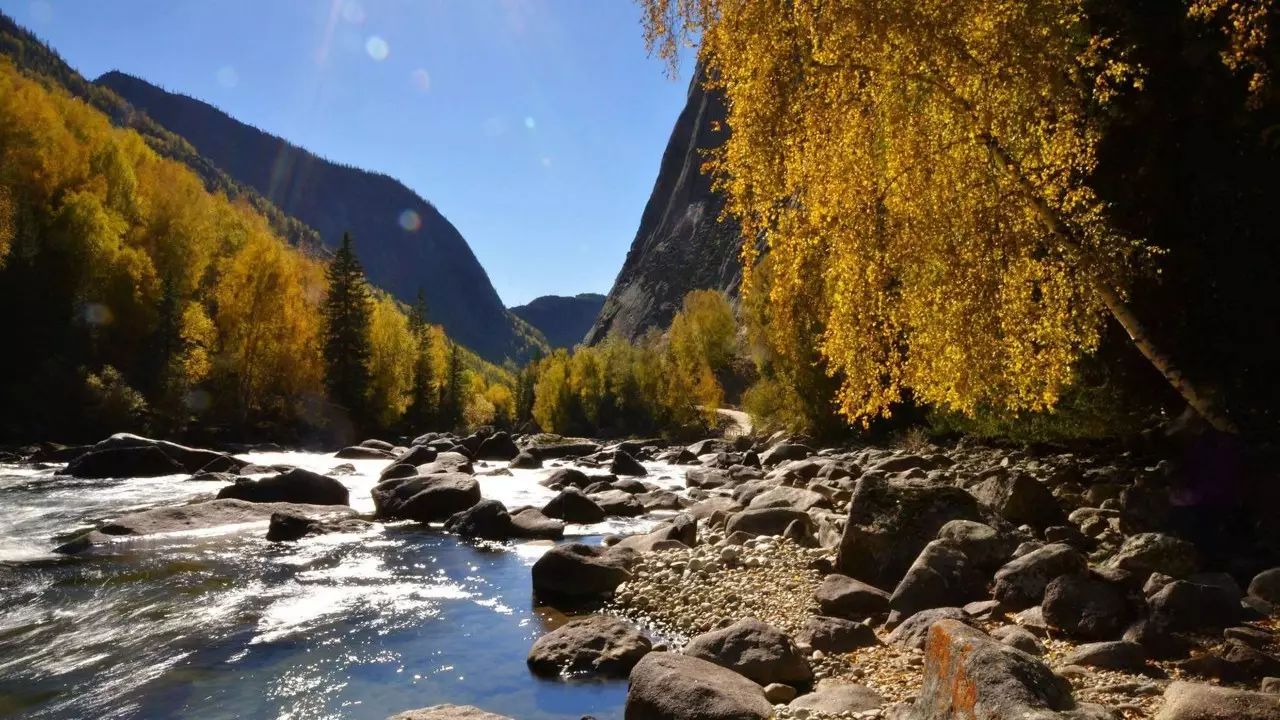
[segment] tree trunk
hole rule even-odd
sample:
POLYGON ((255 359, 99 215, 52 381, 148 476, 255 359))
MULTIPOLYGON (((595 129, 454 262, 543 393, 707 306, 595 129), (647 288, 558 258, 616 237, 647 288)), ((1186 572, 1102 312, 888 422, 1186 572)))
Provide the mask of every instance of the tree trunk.
MULTIPOLYGON (((1185 376, 1170 356, 1158 347, 1147 329, 1114 287, 1102 279, 1095 282, 1095 290, 1112 316, 1120 325, 1139 351, 1191 407, 1217 431, 1234 434, 1239 431, 1222 409, 1212 394, 1185 376)), ((996 165, 1017 183, 1025 199, 1030 202, 1047 230, 1058 240, 1074 250, 1081 250, 1080 246, 1056 211, 1045 202, 1025 175, 1016 161, 993 136, 986 134, 982 138, 996 165)))

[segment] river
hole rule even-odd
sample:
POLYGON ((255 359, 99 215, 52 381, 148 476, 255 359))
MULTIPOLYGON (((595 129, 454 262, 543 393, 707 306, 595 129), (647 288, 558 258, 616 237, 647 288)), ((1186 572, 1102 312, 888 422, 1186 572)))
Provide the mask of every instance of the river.
MULTIPOLYGON (((621 717, 626 681, 547 681, 531 676, 523 662, 531 642, 561 620, 557 612, 533 607, 529 569, 547 543, 472 543, 411 523, 375 524, 365 532, 331 534, 285 544, 265 541, 265 524, 118 542, 85 556, 61 557, 49 549, 78 532, 131 511, 213 497, 220 485, 173 477, 85 480, 56 476, 52 469, 0 464, 0 717, 61 718, 326 718, 381 719, 399 711, 441 703, 469 704, 524 720, 594 716, 602 720, 621 717)), ((370 491, 386 461, 338 460, 331 455, 291 452, 246 454, 239 457, 259 465, 288 464, 322 472, 350 462, 357 471, 341 477, 358 512, 372 512, 370 491)), ((542 504, 554 494, 536 482, 551 470, 515 470, 510 477, 482 475, 506 463, 477 465, 483 495, 512 506, 542 504)), ((647 529, 655 518, 568 527, 570 540, 647 529)), ((675 490, 683 488, 683 468, 649 463, 650 481, 675 490)))

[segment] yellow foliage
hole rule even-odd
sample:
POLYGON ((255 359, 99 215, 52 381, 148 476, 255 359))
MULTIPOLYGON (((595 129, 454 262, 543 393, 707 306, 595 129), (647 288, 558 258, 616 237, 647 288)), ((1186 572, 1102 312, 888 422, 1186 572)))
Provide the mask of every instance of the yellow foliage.
POLYGON ((369 327, 370 349, 370 404, 377 416, 373 419, 383 427, 390 427, 398 421, 410 404, 413 385, 416 341, 409 327, 408 318, 393 298, 377 292, 374 297, 369 327))
MULTIPOLYGON (((1051 408, 1072 378, 1073 362, 1096 347, 1105 308, 1100 288, 1123 292, 1146 248, 1114 232, 1087 181, 1095 168, 1100 114, 1119 92, 1141 83, 1141 71, 1087 24, 1083 0, 777 0, 646 0, 648 41, 670 60, 687 36, 700 35, 709 78, 727 94, 730 134, 708 163, 745 238, 764 237, 773 272, 765 304, 770 348, 801 366, 809 343, 816 343, 819 358, 840 383, 837 407, 851 421, 886 415, 909 388, 923 402, 969 413, 982 404, 1017 411, 1051 408)), ((742 261, 749 269, 756 261, 756 242, 745 242, 742 261)))

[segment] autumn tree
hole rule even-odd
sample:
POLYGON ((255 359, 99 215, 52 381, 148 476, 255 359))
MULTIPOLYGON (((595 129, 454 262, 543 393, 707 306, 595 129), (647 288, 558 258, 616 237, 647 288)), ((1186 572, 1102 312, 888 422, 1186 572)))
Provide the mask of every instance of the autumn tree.
MULTIPOLYGON (((1097 347, 1105 318, 1116 320, 1142 354, 1197 411, 1221 429, 1232 427, 1209 394, 1182 374, 1126 303, 1134 279, 1150 270, 1154 247, 1116 231, 1091 183, 1106 112, 1118 96, 1142 86, 1143 74, 1114 39, 1091 27, 1084 0, 751 0, 644 0, 647 39, 660 54, 673 62, 683 41, 699 36, 710 82, 727 94, 730 135, 708 162, 746 238, 762 238, 773 263, 769 330, 781 351, 800 346, 813 329, 820 359, 839 382, 836 407, 856 422, 888 414, 907 391, 925 403, 970 413, 983 406, 1017 411, 1051 409, 1072 379, 1074 363, 1097 347)), ((742 244, 745 267, 757 261, 756 242, 742 244)))
POLYGON ((366 406, 371 380, 370 361, 371 357, 370 332, 372 309, 371 295, 360 263, 354 252, 350 235, 345 233, 341 243, 330 262, 327 273, 329 287, 324 306, 325 331, 324 354, 326 365, 326 383, 331 399, 348 410, 357 424, 366 421, 366 406))
POLYGON ((668 339, 673 367, 691 390, 692 396, 708 421, 714 422, 717 408, 723 404, 723 391, 716 374, 727 366, 735 354, 737 326, 732 309, 724 293, 713 290, 693 290, 683 300, 681 309, 672 320, 668 339))

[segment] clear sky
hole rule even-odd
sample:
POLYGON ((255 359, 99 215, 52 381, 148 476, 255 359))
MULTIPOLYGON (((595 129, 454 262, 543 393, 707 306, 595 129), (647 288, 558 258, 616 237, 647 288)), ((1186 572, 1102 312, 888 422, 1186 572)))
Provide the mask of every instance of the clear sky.
POLYGON ((114 68, 212 104, 241 120, 333 160, 393 175, 435 205, 462 231, 506 304, 519 305, 539 295, 607 292, 622 263, 655 178, 667 137, 683 104, 691 63, 683 64, 680 78, 668 79, 663 64, 645 54, 638 6, 627 0, 0 0, 0 8, 46 41, 87 78, 114 68))

